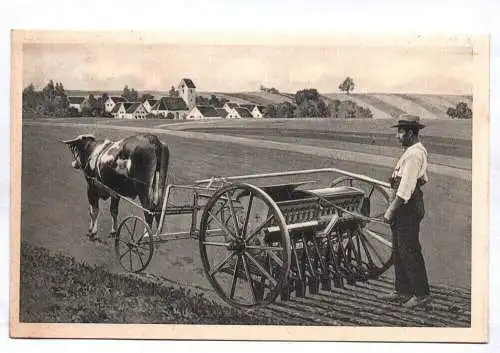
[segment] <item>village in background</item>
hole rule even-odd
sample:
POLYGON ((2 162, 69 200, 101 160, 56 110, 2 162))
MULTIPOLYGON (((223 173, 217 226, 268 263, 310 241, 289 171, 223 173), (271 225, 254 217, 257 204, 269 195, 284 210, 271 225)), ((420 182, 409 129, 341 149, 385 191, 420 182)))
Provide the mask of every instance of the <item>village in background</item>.
MULTIPOLYGON (((173 85, 168 92, 145 92, 141 94, 133 88, 125 86, 122 92, 89 92, 65 90, 63 84, 51 81, 41 90, 37 90, 32 83, 23 90, 23 118, 64 117, 95 117, 121 119, 160 119, 183 120, 220 119, 302 118, 329 118, 360 119, 383 118, 380 113, 384 110, 393 117, 406 111, 399 109, 386 109, 388 105, 375 96, 351 93, 355 87, 354 80, 349 76, 338 87, 340 94, 329 95, 320 93, 314 88, 303 89, 294 93, 284 93, 273 87, 267 88, 261 85, 258 92, 241 93, 199 92, 191 78, 182 78, 176 89, 173 85), (378 109, 382 103, 384 109, 378 109), (370 108, 376 107, 374 113, 370 108), (363 104, 368 100, 368 104, 363 104)), ((467 97, 460 97, 460 99, 442 104, 441 111, 435 113, 436 107, 427 110, 439 118, 454 119, 472 119, 472 111, 469 105, 473 102, 467 97)), ((414 101, 418 97, 399 94, 405 99, 414 101)), ((423 106, 422 102, 413 102, 423 106)))

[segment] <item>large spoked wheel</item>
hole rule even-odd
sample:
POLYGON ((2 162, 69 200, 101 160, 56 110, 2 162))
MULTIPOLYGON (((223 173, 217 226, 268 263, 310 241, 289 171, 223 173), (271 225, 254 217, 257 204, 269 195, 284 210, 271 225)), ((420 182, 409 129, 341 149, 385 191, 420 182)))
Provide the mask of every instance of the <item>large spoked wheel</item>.
POLYGON ((116 234, 115 243, 115 251, 116 257, 123 269, 129 272, 138 273, 144 270, 148 265, 152 259, 154 247, 153 246, 153 234, 150 228, 142 218, 135 216, 129 216, 122 221, 119 226, 116 234))
POLYGON ((250 184, 233 184, 220 189, 208 202, 201 217, 199 239, 200 253, 205 273, 211 285, 223 300, 236 307, 251 308, 265 305, 274 301, 286 284, 290 270, 291 248, 289 235, 284 217, 276 204, 264 191, 250 184))
POLYGON ((385 273, 393 264, 393 243, 390 225, 383 222, 383 216, 391 201, 390 194, 384 187, 348 176, 343 176, 333 180, 330 184, 331 187, 346 186, 354 187, 363 191, 365 195, 361 212, 367 219, 356 229, 350 231, 348 241, 344 240, 344 247, 346 250, 346 259, 355 270, 359 276, 365 279, 373 279, 385 273))

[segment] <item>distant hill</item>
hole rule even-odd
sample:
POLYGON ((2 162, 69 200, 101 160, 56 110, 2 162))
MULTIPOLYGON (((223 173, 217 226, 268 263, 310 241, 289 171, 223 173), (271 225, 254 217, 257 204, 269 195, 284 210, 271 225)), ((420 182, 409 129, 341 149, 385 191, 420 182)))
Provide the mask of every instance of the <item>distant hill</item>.
POLYGON ((392 118, 403 113, 407 113, 419 115, 423 119, 450 119, 446 112, 449 107, 455 108, 456 104, 462 101, 465 102, 472 108, 472 96, 466 95, 461 96, 457 95, 440 95, 418 94, 392 94, 382 93, 384 94, 372 93, 363 94, 353 93, 348 95, 343 93, 331 93, 323 95, 330 101, 335 99, 343 101, 349 99, 361 106, 371 110, 375 118, 392 118))
MULTIPOLYGON (((385 119, 392 118, 403 113, 418 114, 423 120, 434 119, 432 120, 450 119, 446 113, 447 109, 451 107, 454 108, 458 102, 465 102, 472 108, 473 99, 471 95, 439 95, 425 94, 353 93, 348 95, 344 93, 326 93, 321 96, 328 102, 335 100, 345 101, 350 99, 360 106, 371 110, 375 119, 385 119)), ((251 92, 206 92, 198 92, 198 95, 209 98, 213 93, 219 98, 224 98, 236 103, 243 104, 256 104, 261 105, 276 104, 284 102, 294 102, 294 94, 290 93, 281 93, 277 94, 259 91, 251 92)), ((68 95, 77 96, 88 96, 91 92, 95 95, 101 95, 104 91, 90 91, 68 90, 68 95)), ((156 97, 164 96, 168 96, 168 91, 141 91, 140 94, 149 93, 156 97)), ((122 91, 106 91, 110 95, 121 95, 122 91)))

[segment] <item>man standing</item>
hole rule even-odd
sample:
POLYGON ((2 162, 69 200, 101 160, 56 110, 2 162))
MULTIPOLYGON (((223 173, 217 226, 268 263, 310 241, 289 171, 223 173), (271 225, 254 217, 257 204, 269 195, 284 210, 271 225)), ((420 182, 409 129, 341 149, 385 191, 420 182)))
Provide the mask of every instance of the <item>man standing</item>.
POLYGON ((395 168, 391 178, 391 186, 395 193, 393 200, 384 215, 384 220, 390 224, 393 237, 395 277, 395 291, 381 298, 393 302, 402 302, 404 307, 411 308, 427 305, 430 301, 430 290, 424 261, 419 240, 420 224, 425 213, 421 188, 428 180, 426 171, 427 167, 427 152, 419 139, 419 131, 426 126, 421 124, 418 116, 405 114, 400 116, 398 123, 392 127, 398 127, 397 137, 405 149, 395 168))

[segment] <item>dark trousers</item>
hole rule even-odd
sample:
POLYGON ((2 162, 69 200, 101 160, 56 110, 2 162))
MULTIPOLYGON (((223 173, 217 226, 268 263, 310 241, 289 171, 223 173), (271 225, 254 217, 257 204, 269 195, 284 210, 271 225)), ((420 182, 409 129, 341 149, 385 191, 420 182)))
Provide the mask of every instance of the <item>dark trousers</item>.
POLYGON ((422 192, 418 187, 414 193, 408 203, 401 206, 396 212, 391 227, 393 236, 395 279, 395 288, 399 293, 419 296, 426 295, 430 293, 425 264, 419 240, 420 223, 425 213, 422 192))

